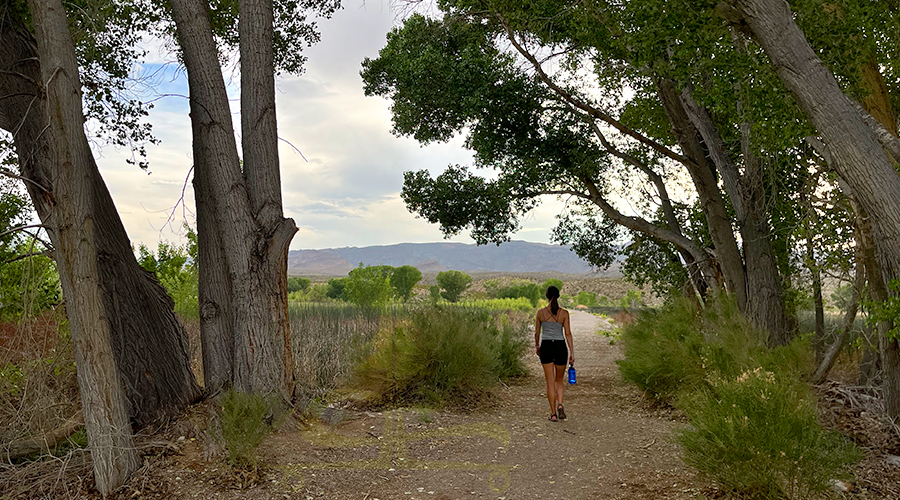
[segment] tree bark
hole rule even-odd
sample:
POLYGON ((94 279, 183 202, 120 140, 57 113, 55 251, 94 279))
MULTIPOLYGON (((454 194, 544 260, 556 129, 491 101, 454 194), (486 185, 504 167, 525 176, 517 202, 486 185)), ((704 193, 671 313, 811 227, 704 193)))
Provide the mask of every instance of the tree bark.
MULTIPOLYGON (((81 165, 90 184, 91 207, 94 230, 92 243, 97 249, 99 281, 111 331, 117 369, 126 389, 128 413, 138 427, 176 413, 199 396, 199 388, 191 371, 187 335, 174 313, 172 300, 153 275, 145 271, 136 261, 127 235, 92 155, 87 155, 81 165)), ((33 204, 57 251, 54 256, 58 260, 64 244, 59 237, 60 211, 66 209, 57 195, 59 166, 50 155, 53 147, 45 131, 51 114, 41 84, 40 54, 33 38, 24 26, 7 16, 0 24, 3 42, 0 49, 0 81, 0 88, 8 98, 0 100, 0 127, 12 133, 19 161, 19 169, 33 204)), ((74 290, 63 287, 64 297, 74 300, 74 290)))
MULTIPOLYGON (((871 215, 878 260, 884 282, 888 283, 900 277, 900 179, 893 165, 850 101, 842 92, 836 80, 811 48, 795 22, 787 2, 783 0, 735 0, 735 4, 757 41, 770 58, 777 73, 815 126, 829 147, 839 174, 849 184, 863 209, 871 215)), ((890 418, 900 418, 900 364, 885 359, 885 406, 890 418)), ((887 347, 892 350, 897 341, 891 341, 887 347)))
POLYGON ((764 194, 763 174, 759 160, 751 150, 749 143, 749 124, 741 123, 742 149, 744 160, 744 174, 740 172, 730 153, 725 147, 718 129, 706 111, 694 101, 689 88, 684 88, 679 97, 681 106, 690 123, 703 140, 707 151, 722 179, 725 188, 734 209, 743 243, 743 265, 741 269, 746 287, 746 302, 742 309, 750 320, 767 335, 769 345, 785 345, 790 341, 791 335, 788 319, 785 309, 782 288, 771 243, 771 235, 767 223, 764 194))
POLYGON ((734 234, 730 217, 726 210, 713 167, 707 161, 705 152, 697 132, 686 112, 673 82, 666 79, 657 79, 657 87, 660 100, 672 126, 675 137, 689 161, 683 163, 689 172, 706 216, 709 230, 715 249, 717 261, 724 279, 724 290, 734 295, 740 309, 746 312, 747 302, 747 288, 743 261, 734 234))
POLYGON ((271 2, 241 2, 240 31, 261 31, 251 35, 241 33, 242 81, 247 80, 246 96, 242 95, 242 120, 244 124, 244 170, 239 161, 226 90, 211 29, 207 3, 199 0, 172 0, 171 5, 178 39, 188 74, 195 168, 195 186, 199 188, 198 210, 210 215, 198 229, 198 236, 207 233, 203 243, 216 244, 212 231, 219 237, 218 256, 213 249, 202 264, 208 267, 206 286, 216 281, 210 276, 227 276, 227 280, 218 279, 219 285, 228 286, 228 294, 214 297, 210 291, 204 292, 204 305, 211 316, 218 319, 223 306, 231 313, 229 333, 224 331, 224 321, 215 328, 205 328, 204 348, 213 351, 217 365, 205 371, 217 386, 227 380, 239 391, 290 394, 293 369, 290 354, 290 335, 287 311, 286 267, 288 246, 296 228, 293 221, 282 216, 275 123, 274 82, 271 41, 271 2), (199 206, 213 199, 216 208, 199 206), (215 267, 224 261, 227 274, 215 267), (231 349, 225 336, 233 338, 231 349))
POLYGON ((100 257, 95 241, 96 234, 102 230, 94 219, 92 169, 93 158, 83 130, 82 100, 74 49, 68 30, 68 21, 61 0, 29 0, 29 6, 34 22, 38 51, 41 56, 41 81, 45 84, 48 120, 46 132, 50 158, 55 168, 52 184, 54 197, 60 208, 55 215, 59 275, 63 288, 70 292, 67 296, 67 312, 74 344, 78 379, 97 488, 104 497, 118 488, 139 465, 139 458, 134 446, 124 390, 116 370, 112 344, 112 312, 105 305, 98 266, 100 257))
MULTIPOLYGON (((281 388, 284 396, 291 398, 293 390, 293 363, 287 293, 287 261, 290 242, 297 230, 293 220, 284 218, 282 201, 275 94, 274 44, 273 40, 274 16, 272 0, 241 0, 239 29, 241 61, 241 99, 242 145, 244 164, 244 176, 247 181, 251 209, 261 228, 259 245, 266 250, 259 253, 260 269, 254 276, 258 281, 255 288, 264 291, 266 315, 259 320, 261 324, 270 325, 270 330, 264 334, 277 342, 280 335, 281 344, 271 352, 256 350, 253 364, 270 363, 269 356, 280 356, 282 360, 281 388)), ((258 344, 261 339, 250 339, 258 344)))

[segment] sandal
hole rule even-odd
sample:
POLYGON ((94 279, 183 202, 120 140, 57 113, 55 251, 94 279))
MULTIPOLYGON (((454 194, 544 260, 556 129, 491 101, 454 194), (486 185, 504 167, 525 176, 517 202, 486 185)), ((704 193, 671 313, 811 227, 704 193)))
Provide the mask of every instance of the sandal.
POLYGON ((558 418, 556 414, 551 414, 548 419, 551 422, 558 422, 558 418))
POLYGON ((557 408, 558 418, 559 420, 563 420, 566 419, 566 415, 563 407, 560 403, 557 408))

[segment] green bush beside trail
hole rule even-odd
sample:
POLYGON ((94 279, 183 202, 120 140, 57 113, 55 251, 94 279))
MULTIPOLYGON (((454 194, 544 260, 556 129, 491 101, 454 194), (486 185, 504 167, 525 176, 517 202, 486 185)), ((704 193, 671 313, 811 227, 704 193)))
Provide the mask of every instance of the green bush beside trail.
POLYGON ((841 477, 843 469, 861 458, 861 451, 837 433, 823 430, 817 421, 815 396, 801 378, 812 368, 810 348, 805 338, 798 338, 791 345, 770 349, 766 348, 764 336, 741 316, 733 302, 722 300, 710 304, 700 313, 689 302, 675 300, 657 312, 645 312, 632 324, 624 328, 619 338, 625 357, 617 362, 624 379, 637 385, 650 397, 672 404, 684 412, 690 425, 679 432, 678 439, 684 448, 684 460, 742 498, 777 499, 802 499, 815 497, 827 489, 832 480, 841 477))

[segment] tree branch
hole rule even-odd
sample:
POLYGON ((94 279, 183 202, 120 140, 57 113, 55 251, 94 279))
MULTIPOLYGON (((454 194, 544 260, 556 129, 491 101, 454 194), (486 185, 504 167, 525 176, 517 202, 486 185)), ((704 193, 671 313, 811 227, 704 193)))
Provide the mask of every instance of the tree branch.
POLYGON ((895 136, 856 101, 848 98, 851 104, 861 116, 865 124, 871 129, 874 134, 876 139, 881 145, 890 155, 895 163, 900 164, 900 138, 895 136))
POLYGON ((8 170, 4 169, 0 169, 0 175, 8 177, 17 179, 32 184, 44 192, 48 193, 50 192, 46 188, 35 181, 26 177, 16 174, 8 170))
POLYGON ((655 150, 663 155, 681 163, 691 163, 690 159, 673 151, 665 146, 628 127, 601 110, 577 98, 554 82, 544 71, 539 60, 519 43, 511 26, 500 14, 493 13, 504 28, 511 43, 523 57, 531 63, 541 80, 564 100, 593 117, 601 120, 609 124, 624 134, 655 150))
POLYGON ((25 225, 14 227, 0 233, 0 237, 6 236, 6 235, 32 228, 46 228, 45 224, 36 224, 32 225, 25 225))

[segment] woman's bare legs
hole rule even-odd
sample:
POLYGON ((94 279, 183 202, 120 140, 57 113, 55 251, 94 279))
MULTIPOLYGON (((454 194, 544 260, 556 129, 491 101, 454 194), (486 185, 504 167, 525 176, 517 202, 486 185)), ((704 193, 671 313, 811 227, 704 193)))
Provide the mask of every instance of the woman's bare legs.
POLYGON ((564 392, 566 367, 565 365, 554 365, 555 375, 555 390, 556 400, 558 405, 562 405, 564 392))
POLYGON ((546 364, 542 364, 546 381, 546 392, 551 411, 551 415, 556 415, 556 389, 558 385, 556 380, 557 376, 555 373, 557 367, 551 363, 546 364))

